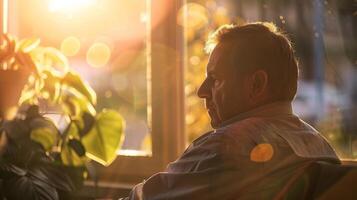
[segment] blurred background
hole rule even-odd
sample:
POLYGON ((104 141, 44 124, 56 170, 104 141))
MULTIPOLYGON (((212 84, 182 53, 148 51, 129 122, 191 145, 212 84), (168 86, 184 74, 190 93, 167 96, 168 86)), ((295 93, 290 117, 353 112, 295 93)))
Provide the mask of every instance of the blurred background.
POLYGON ((357 157, 357 37, 357 0, 236 0, 202 1, 197 0, 188 2, 188 22, 187 35, 188 57, 186 77, 185 92, 188 97, 187 102, 187 112, 186 119, 188 136, 190 141, 202 133, 209 130, 209 119, 203 107, 203 102, 195 97, 195 93, 204 77, 205 66, 207 62, 207 56, 202 49, 209 32, 223 24, 230 23, 240 24, 245 22, 264 21, 271 21, 284 30, 292 41, 298 58, 300 70, 299 75, 298 93, 293 105, 295 113, 320 131, 336 150, 340 157, 349 159, 357 157))
MULTIPOLYGON (((318 129, 335 148, 340 157, 351 159, 357 159, 357 0, 198 0, 187 0, 178 13, 177 23, 185 29, 185 65, 182 69, 185 73, 184 87, 186 110, 186 130, 187 144, 210 129, 209 119, 201 99, 196 96, 197 90, 204 78, 208 56, 203 50, 208 34, 221 25, 229 23, 239 24, 256 21, 271 21, 284 30, 293 42, 300 65, 300 74, 298 94, 294 102, 295 113, 318 129)), ((150 113, 151 88, 150 75, 150 54, 147 49, 150 44, 150 32, 167 15, 166 11, 171 1, 157 0, 160 7, 150 8, 150 0, 8 0, 8 7, 8 32, 20 38, 40 38, 42 45, 57 47, 69 58, 70 65, 96 90, 98 97, 97 109, 108 107, 119 110, 126 120, 126 138, 120 154, 131 155, 150 155, 152 148, 150 113)))

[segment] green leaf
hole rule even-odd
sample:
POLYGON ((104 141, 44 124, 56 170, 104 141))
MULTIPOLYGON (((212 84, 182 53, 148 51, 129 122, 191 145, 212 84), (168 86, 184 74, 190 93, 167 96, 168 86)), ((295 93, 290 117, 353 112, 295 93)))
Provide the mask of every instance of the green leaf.
POLYGON ((35 91, 30 89, 28 90, 24 89, 21 94, 21 96, 19 100, 19 105, 28 104, 33 104, 33 103, 37 98, 36 93, 35 91))
POLYGON ((76 152, 79 157, 81 157, 85 155, 85 149, 83 145, 80 140, 76 139, 71 139, 68 141, 68 145, 76 152))
POLYGON ((79 75, 73 72, 68 72, 63 79, 63 84, 65 84, 70 87, 76 90, 88 99, 91 103, 95 105, 96 103, 96 94, 95 92, 90 86, 87 82, 83 81, 79 75))
POLYGON ((96 116, 96 121, 92 129, 82 138, 82 142, 86 150, 86 156, 106 166, 112 163, 116 157, 118 148, 120 147, 123 141, 124 135, 123 131, 124 129, 124 121, 120 114, 113 110, 104 110, 96 116))
POLYGON ((18 42, 17 46, 18 50, 22 51, 23 52, 27 53, 31 51, 37 47, 38 47, 40 43, 40 39, 39 38, 36 38, 32 39, 24 39, 18 42))
POLYGON ((80 135, 83 136, 87 134, 92 128, 95 122, 95 120, 94 116, 93 116, 89 113, 88 112, 84 112, 82 116, 83 125, 81 129, 80 130, 80 135))
POLYGON ((96 111, 92 104, 91 104, 87 98, 86 98, 80 93, 78 91, 71 88, 62 87, 62 91, 61 102, 63 102, 62 106, 65 112, 73 117, 80 118, 84 112, 88 112, 92 115, 96 115, 96 111))
MULTIPOLYGON (((66 133, 69 139, 73 139, 73 138, 77 139, 81 139, 80 138, 79 130, 75 123, 73 123, 73 120, 69 125, 69 129, 67 130, 68 132, 66 133)), ((68 139, 66 140, 68 143, 68 139)))
POLYGON ((61 84, 60 84, 62 79, 59 75, 53 72, 45 70, 44 72, 43 70, 43 75, 44 85, 42 89, 42 93, 47 92, 49 95, 49 99, 53 102, 55 102, 59 97, 61 88, 61 84))
POLYGON ((56 140, 56 137, 53 136, 53 133, 51 129, 47 128, 39 128, 31 132, 31 139, 35 141, 40 143, 43 146, 46 151, 50 151, 55 144, 56 140))
POLYGON ((66 141, 65 142, 62 147, 61 152, 61 158, 62 162, 66 165, 73 166, 84 166, 88 159, 86 157, 82 157, 78 156, 78 155, 73 148, 72 149, 70 144, 69 146, 69 142, 74 139, 80 139, 79 131, 77 127, 74 123, 71 123, 68 128, 67 133, 63 133, 67 135, 67 136, 64 140, 66 141))
POLYGON ((48 47, 44 49, 44 58, 46 62, 51 63, 50 65, 59 69, 59 71, 63 72, 67 72, 69 67, 68 61, 67 59, 58 49, 50 47, 48 47))
POLYGON ((86 157, 82 157, 78 156, 76 152, 67 144, 63 146, 61 152, 61 159, 64 165, 73 166, 84 166, 88 159, 86 157))
POLYGON ((32 57, 38 66, 40 71, 44 70, 55 71, 61 74, 64 74, 68 72, 69 66, 67 58, 61 53, 58 49, 50 47, 39 47, 30 52, 31 57, 32 57))
POLYGON ((41 117, 42 118, 36 118, 32 120, 31 120, 30 124, 31 132, 31 136, 30 134, 31 139, 35 141, 40 143, 44 148, 47 151, 51 150, 52 148, 56 143, 58 139, 59 135, 59 133, 56 127, 51 121, 41 117))

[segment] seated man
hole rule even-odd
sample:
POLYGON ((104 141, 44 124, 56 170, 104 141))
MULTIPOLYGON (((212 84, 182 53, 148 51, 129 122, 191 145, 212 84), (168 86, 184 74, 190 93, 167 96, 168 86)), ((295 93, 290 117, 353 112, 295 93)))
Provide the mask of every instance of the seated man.
POLYGON ((299 175, 308 164, 314 161, 340 162, 334 150, 318 132, 293 113, 291 105, 297 90, 298 68, 293 49, 289 40, 271 23, 251 23, 240 26, 226 25, 221 27, 211 35, 207 43, 207 49, 210 54, 207 70, 207 76, 198 91, 198 96, 205 99, 206 107, 211 119, 211 124, 214 130, 196 139, 177 160, 169 164, 165 172, 157 173, 142 183, 134 187, 128 199, 261 199, 276 199, 293 178, 299 175))

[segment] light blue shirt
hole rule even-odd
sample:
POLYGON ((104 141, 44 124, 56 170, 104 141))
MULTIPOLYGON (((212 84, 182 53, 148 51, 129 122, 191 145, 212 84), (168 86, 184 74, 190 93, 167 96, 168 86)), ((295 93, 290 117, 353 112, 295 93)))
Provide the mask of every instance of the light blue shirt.
POLYGON ((290 102, 277 102, 240 114, 225 122, 217 129, 203 135, 194 141, 177 160, 169 164, 165 172, 157 173, 144 182, 134 187, 128 199, 151 199, 155 200, 164 199, 191 199, 195 200, 236 199, 274 199, 291 178, 313 161, 324 161, 336 163, 340 162, 334 150, 322 136, 313 128, 293 114, 290 102))

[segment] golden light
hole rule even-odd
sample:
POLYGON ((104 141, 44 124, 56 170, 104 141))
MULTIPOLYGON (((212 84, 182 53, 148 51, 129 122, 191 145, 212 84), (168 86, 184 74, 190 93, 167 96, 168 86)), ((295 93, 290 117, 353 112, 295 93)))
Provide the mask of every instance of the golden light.
POLYGON ((220 24, 226 24, 230 23, 230 20, 228 16, 228 12, 226 8, 221 6, 217 8, 216 7, 215 15, 214 13, 213 19, 215 23, 220 24))
POLYGON ((67 56, 73 56, 77 54, 79 52, 81 44, 80 43, 79 39, 75 37, 71 36, 66 38, 62 41, 61 46, 60 48, 62 53, 67 56))
POLYGON ((151 156, 151 153, 146 151, 137 150, 127 149, 121 149, 117 151, 117 155, 118 154, 126 156, 151 156))
POLYGON ((2 33, 6 33, 8 32, 7 28, 8 30, 8 12, 9 8, 8 4, 8 0, 3 0, 2 5, 3 3, 2 8, 2 33))
POLYGON ((87 6, 92 5, 97 2, 95 1, 97 0, 51 0, 49 4, 49 9, 51 12, 66 11, 72 11, 87 6))
POLYGON ((91 46, 87 52, 86 58, 89 65, 90 65, 93 67, 97 68, 105 66, 109 60, 111 55, 111 51, 109 47, 104 43, 103 43, 97 42, 99 43, 95 43, 91 46))
POLYGON ((128 81, 129 83, 127 76, 120 74, 115 74, 112 76, 111 83, 112 87, 117 91, 122 92, 120 91, 124 91, 127 88, 129 84, 128 81))
POLYGON ((105 91, 104 97, 105 96, 107 98, 111 98, 112 96, 112 92, 109 90, 105 91))
POLYGON ((178 13, 177 19, 177 23, 182 26, 187 26, 187 28, 191 28, 196 30, 204 26, 208 23, 208 13, 207 9, 203 6, 197 3, 188 3, 181 7, 178 13), (187 18, 186 25, 183 20, 185 16, 187 18))
POLYGON ((191 56, 193 57, 189 57, 191 58, 189 59, 191 64, 194 65, 199 65, 200 61, 201 61, 199 57, 197 56, 191 56))
POLYGON ((265 162, 269 161, 273 157, 274 151, 272 145, 267 143, 262 143, 257 145, 251 150, 250 155, 250 160, 256 162, 265 162))

